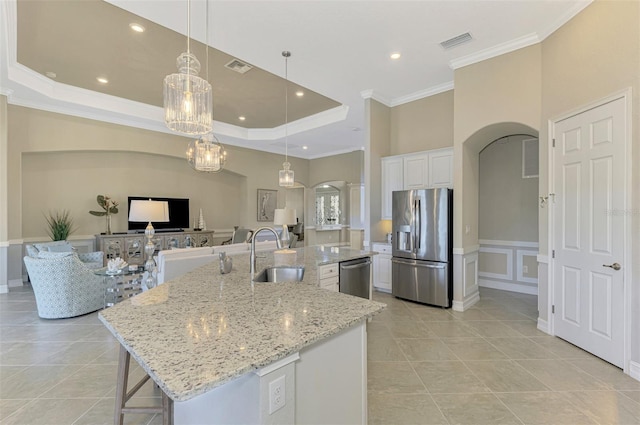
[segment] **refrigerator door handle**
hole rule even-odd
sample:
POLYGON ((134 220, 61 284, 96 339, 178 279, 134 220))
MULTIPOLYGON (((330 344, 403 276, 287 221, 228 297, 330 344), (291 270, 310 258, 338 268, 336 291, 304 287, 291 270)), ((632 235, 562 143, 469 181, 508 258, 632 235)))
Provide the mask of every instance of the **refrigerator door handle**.
POLYGON ((413 266, 417 267, 430 268, 437 269, 441 269, 445 268, 445 264, 425 264, 415 261, 409 261, 401 260, 396 258, 392 258, 392 262, 394 263, 413 266))
POLYGON ((416 207, 415 211, 416 219, 416 227, 417 229, 415 237, 416 236, 415 252, 417 253, 420 251, 421 247, 421 240, 420 242, 422 232, 421 231, 421 204, 420 199, 418 199, 414 202, 416 202, 416 207))

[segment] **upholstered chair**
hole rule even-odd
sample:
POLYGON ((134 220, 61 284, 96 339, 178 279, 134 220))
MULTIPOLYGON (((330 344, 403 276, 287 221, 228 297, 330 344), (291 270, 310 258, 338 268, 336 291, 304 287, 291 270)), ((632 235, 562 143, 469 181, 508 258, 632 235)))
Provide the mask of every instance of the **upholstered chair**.
POLYGON ((101 309, 104 305, 105 288, 103 278, 94 274, 73 252, 65 253, 41 252, 38 258, 24 256, 24 261, 35 295, 38 313, 41 318, 50 319, 75 317, 101 309))
MULTIPOLYGON (((26 245, 27 254, 32 257, 38 257, 38 253, 43 251, 48 252, 76 252, 75 250, 68 241, 55 241, 53 242, 39 243, 32 245, 26 245)), ((96 269, 104 266, 103 259, 105 254, 101 251, 95 251, 97 252, 77 253, 78 258, 88 267, 91 269, 96 269)))

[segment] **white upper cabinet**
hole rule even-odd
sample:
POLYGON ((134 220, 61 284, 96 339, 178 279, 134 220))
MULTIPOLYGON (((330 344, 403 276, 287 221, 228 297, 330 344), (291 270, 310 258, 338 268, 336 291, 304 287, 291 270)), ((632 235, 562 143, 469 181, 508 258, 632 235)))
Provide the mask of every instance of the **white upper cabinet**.
POLYGON ((391 201, 392 191, 403 190, 403 158, 399 157, 388 157, 382 159, 382 219, 391 219, 392 213, 392 199, 391 201))
POLYGON ((453 151, 450 147, 449 149, 436 150, 429 153, 428 172, 429 177, 428 180, 428 186, 432 188, 441 187, 453 188, 453 151))
POLYGON ((410 154, 386 157, 382 159, 381 165, 382 169, 382 205, 381 218, 385 220, 392 220, 392 192, 399 190, 445 187, 453 189, 453 147, 410 154))
POLYGON ((404 189, 416 189, 428 187, 428 176, 429 155, 425 153, 403 157, 404 177, 404 189))

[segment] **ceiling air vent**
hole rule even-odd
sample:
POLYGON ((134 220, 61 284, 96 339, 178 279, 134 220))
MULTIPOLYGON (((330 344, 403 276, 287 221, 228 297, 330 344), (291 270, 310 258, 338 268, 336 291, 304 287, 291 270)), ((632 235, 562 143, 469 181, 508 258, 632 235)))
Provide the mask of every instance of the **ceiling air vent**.
POLYGON ((233 59, 225 65, 225 67, 241 74, 245 73, 253 68, 252 66, 237 59, 233 59))
POLYGON ((473 40, 473 38, 469 32, 462 34, 442 42, 440 44, 443 49, 447 50, 468 42, 473 40))

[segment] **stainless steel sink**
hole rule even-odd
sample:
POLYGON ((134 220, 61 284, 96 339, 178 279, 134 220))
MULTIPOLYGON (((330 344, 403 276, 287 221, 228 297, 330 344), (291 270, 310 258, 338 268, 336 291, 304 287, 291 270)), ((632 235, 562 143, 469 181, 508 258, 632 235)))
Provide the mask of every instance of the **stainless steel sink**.
POLYGON ((254 282, 285 282, 300 281, 303 279, 305 268, 302 266, 275 266, 273 267, 267 267, 255 276, 254 282))

